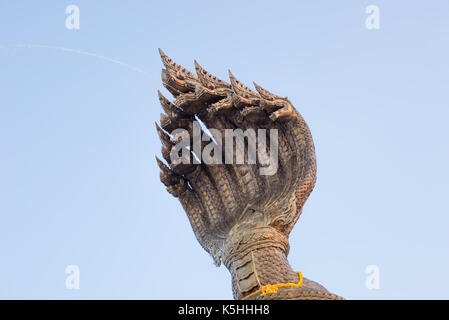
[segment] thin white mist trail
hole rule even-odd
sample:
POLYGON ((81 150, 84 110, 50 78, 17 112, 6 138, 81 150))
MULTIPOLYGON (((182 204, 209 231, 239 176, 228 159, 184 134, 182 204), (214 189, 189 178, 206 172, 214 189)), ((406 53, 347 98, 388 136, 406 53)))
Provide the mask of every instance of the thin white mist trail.
POLYGON ((50 49, 73 53, 78 54, 90 56, 116 64, 120 65, 129 69, 140 73, 149 76, 149 74, 141 69, 130 65, 126 63, 119 60, 110 58, 102 55, 100 55, 82 50, 68 48, 57 46, 46 45, 28 44, 17 44, 15 45, 0 45, 0 49, 28 48, 30 49, 34 48, 43 49, 50 49))

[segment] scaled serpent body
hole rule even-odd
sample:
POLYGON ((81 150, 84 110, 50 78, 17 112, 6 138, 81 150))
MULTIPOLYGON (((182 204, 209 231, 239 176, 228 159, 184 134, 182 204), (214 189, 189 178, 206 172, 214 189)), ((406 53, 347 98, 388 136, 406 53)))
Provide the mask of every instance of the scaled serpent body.
POLYGON ((162 155, 167 164, 157 158, 161 172, 160 177, 170 193, 179 199, 188 217, 195 235, 201 245, 212 257, 218 267, 222 262, 231 273, 234 299, 343 299, 330 293, 321 285, 305 278, 299 287, 289 286, 280 287, 275 293, 262 295, 256 292, 268 284, 298 284, 298 275, 290 266, 287 259, 289 248, 288 236, 301 214, 303 206, 314 187, 316 178, 316 165, 314 145, 310 131, 305 121, 289 100, 272 94, 255 83, 256 92, 243 85, 229 72, 230 84, 206 72, 195 60, 196 75, 172 61, 160 50, 162 61, 165 67, 162 71, 162 80, 165 87, 175 98, 172 103, 159 92, 159 98, 165 113, 161 114, 161 126, 156 125, 162 144, 162 155), (227 163, 225 154, 218 155, 215 148, 226 144, 226 134, 229 129, 234 130, 241 129, 244 133, 271 131, 266 145, 258 145, 260 136, 246 135, 243 146, 232 138, 233 163, 227 163), (213 136, 207 141, 202 141, 199 150, 193 141, 178 149, 184 133, 190 137, 208 137, 202 129, 194 126, 198 118, 205 124, 213 136), (195 158, 200 159, 207 148, 215 150, 211 154, 224 161, 213 163, 195 163, 195 158), (257 145, 258 162, 254 164, 249 162, 250 145, 257 145), (272 173, 269 169, 273 155, 277 155, 276 170, 272 173), (238 155, 243 155, 245 162, 237 163, 238 155), (180 129, 183 133, 178 135, 180 129), (178 158, 173 160, 175 154, 178 158))

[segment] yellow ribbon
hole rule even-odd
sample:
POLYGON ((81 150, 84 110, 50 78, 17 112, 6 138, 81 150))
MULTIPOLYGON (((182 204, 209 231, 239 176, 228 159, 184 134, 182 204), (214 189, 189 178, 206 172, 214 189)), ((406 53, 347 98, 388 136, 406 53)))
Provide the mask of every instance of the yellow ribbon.
POLYGON ((258 290, 248 295, 243 298, 244 299, 248 298, 248 297, 258 293, 261 292, 261 296, 264 296, 268 294, 272 294, 277 293, 278 289, 282 287, 299 287, 302 285, 303 281, 303 277, 301 272, 297 271, 297 275, 298 273, 299 279, 298 283, 282 283, 273 285, 269 284, 263 286, 258 290))

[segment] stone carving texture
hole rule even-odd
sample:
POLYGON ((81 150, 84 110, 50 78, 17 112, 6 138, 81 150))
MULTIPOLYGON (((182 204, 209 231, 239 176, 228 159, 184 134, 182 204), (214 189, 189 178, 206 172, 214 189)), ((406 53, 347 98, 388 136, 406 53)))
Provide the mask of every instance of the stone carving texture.
MULTIPOLYGON (((160 126, 156 125, 162 144, 162 155, 168 165, 156 158, 161 171, 160 178, 169 193, 178 198, 186 212, 197 240, 212 257, 218 267, 222 262, 231 273, 234 299, 241 299, 267 284, 288 283, 298 283, 298 276, 289 265, 287 258, 289 250, 288 236, 301 214, 303 206, 314 186, 316 177, 316 164, 313 140, 307 124, 289 100, 271 93, 254 83, 257 93, 241 83, 229 72, 230 84, 210 74, 195 61, 196 75, 175 63, 159 49, 164 67, 162 74, 163 85, 175 98, 172 103, 159 92, 159 100, 165 112, 161 114, 160 126), (278 129, 278 169, 275 175, 261 175, 259 169, 262 165, 260 161, 256 164, 194 164, 192 153, 188 163, 171 163, 170 151, 176 142, 170 134, 174 129, 183 128, 193 136, 193 121, 198 118, 209 128, 218 129, 225 138, 224 129, 278 129)), ((248 299, 341 299, 317 283, 304 278, 303 286, 296 288, 280 288, 277 293, 263 296, 257 294, 251 295, 248 299)), ((194 152, 191 145, 187 154, 194 152)))

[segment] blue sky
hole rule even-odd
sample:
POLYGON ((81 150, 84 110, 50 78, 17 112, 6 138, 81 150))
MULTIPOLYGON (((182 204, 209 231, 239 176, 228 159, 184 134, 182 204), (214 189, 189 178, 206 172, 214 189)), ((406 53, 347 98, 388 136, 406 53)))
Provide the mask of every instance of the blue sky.
POLYGON ((348 299, 448 299, 449 273, 449 207, 448 203, 449 159, 449 43, 449 1, 260 1, 256 2, 226 1, 12 1, 0 0, 0 298, 79 299, 107 298, 144 299, 232 299, 230 275, 224 267, 216 268, 196 240, 180 204, 164 190, 154 156, 160 154, 160 143, 153 125, 161 112, 156 93, 161 88, 158 46, 184 67, 193 70, 193 59, 224 80, 229 69, 244 83, 255 81, 271 91, 290 98, 310 126, 315 143, 318 162, 318 181, 290 238, 291 250, 289 257, 291 267, 348 299), (365 287, 365 267, 376 264, 380 270, 380 290, 370 290, 365 287), (73 3, 80 8, 80 30, 67 30, 65 8, 73 3), (80 290, 66 290, 66 265, 77 265, 80 269, 80 290), (365 26, 367 5, 377 5, 380 10, 380 30, 368 30, 365 26), (101 58, 46 46, 79 50, 108 58, 101 58))

